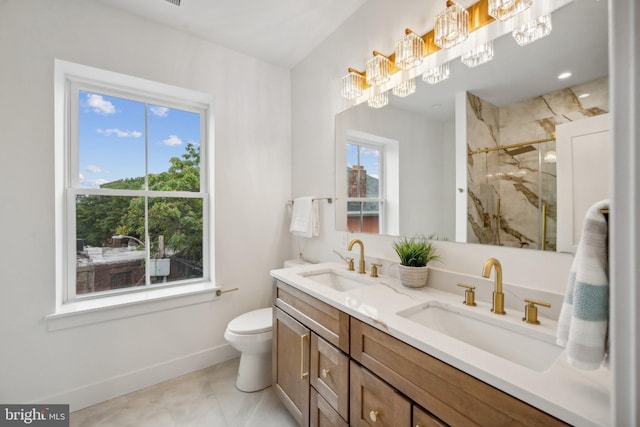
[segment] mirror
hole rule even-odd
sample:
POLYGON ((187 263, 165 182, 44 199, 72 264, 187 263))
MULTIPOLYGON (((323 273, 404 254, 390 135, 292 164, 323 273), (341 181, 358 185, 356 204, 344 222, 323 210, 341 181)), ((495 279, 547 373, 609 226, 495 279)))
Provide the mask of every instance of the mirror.
MULTIPOLYGON (((530 237, 496 239, 495 235, 482 240, 473 229, 473 223, 478 224, 479 218, 469 218, 475 207, 474 199, 489 187, 481 188, 477 173, 478 166, 485 162, 485 153, 468 155, 468 150, 490 145, 475 139, 474 126, 486 118, 480 112, 482 108, 503 109, 511 114, 534 98, 543 102, 554 97, 557 90, 574 89, 557 94, 569 94, 568 104, 574 103, 579 112, 552 112, 553 120, 531 119, 541 126, 528 140, 547 138, 555 124, 608 111, 607 1, 586 0, 571 3, 555 11, 552 16, 553 29, 550 35, 529 45, 519 47, 509 34, 494 40, 495 59, 475 68, 468 68, 457 58, 450 61, 451 77, 435 85, 427 85, 418 77, 416 93, 402 99, 389 94, 390 104, 381 109, 369 108, 366 103, 348 109, 336 115, 336 227, 338 231, 367 232, 389 235, 435 234, 440 238, 452 241, 507 245, 517 247, 540 248, 530 237), (586 100, 576 97, 587 89, 594 93, 586 100), (558 79, 558 74, 570 70, 573 76, 564 80, 558 79)), ((546 143, 524 151, 541 158, 553 149, 546 143)), ((488 220, 498 217, 498 197, 488 197, 485 204, 492 204, 488 220)), ((555 190, 551 184, 548 191, 553 194, 530 197, 531 203, 540 204, 533 199, 555 201, 555 190)), ((522 137, 504 136, 498 140, 500 146, 522 142, 522 137)), ((514 163, 524 153, 500 151, 514 163)), ((505 198, 499 212, 508 212, 505 198)), ((552 218, 556 210, 551 206, 548 215, 552 218)), ((554 245, 547 245, 546 250, 555 250, 554 245)), ((496 121, 494 131, 502 130, 496 121)), ((546 168, 541 174, 553 175, 546 168)), ((487 154, 487 164, 492 161, 487 154)))

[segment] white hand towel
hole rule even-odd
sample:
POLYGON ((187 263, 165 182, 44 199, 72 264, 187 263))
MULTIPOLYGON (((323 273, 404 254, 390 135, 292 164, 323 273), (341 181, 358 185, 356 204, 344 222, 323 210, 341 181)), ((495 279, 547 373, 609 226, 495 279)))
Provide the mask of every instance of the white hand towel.
POLYGON ((558 323, 557 343, 567 348, 568 363, 576 368, 593 370, 599 368, 605 359, 607 351, 607 340, 609 309, 608 262, 607 249, 608 228, 606 219, 600 211, 609 207, 608 199, 592 205, 586 214, 581 237, 571 269, 567 288, 558 323))
POLYGON ((300 197, 294 199, 290 230, 296 236, 308 238, 319 235, 319 225, 318 202, 312 197, 300 197))

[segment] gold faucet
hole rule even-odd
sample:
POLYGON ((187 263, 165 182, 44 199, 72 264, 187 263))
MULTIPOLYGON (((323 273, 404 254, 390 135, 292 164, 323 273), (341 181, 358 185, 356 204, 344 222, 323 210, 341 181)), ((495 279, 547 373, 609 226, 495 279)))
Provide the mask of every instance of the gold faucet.
POLYGON ((493 295, 493 301, 492 312, 503 315, 506 314, 504 307, 504 294, 502 291, 502 268, 500 262, 495 258, 489 258, 486 262, 483 269, 482 275, 486 278, 490 277, 491 268, 494 267, 495 269, 495 285, 493 295))
POLYGON ((364 245, 362 241, 358 239, 354 239, 349 243, 348 248, 347 248, 350 252, 355 244, 359 244, 360 245, 360 249, 359 272, 361 274, 365 274, 365 262, 364 249, 364 245))

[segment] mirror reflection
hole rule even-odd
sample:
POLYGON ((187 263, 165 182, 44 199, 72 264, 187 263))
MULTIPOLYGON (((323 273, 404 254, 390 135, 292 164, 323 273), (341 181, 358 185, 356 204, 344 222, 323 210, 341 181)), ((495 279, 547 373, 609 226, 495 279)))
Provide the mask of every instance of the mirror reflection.
POLYGON ((547 37, 525 47, 519 47, 509 35, 494 40, 495 60, 475 68, 465 67, 458 58, 450 61, 451 78, 433 86, 417 81, 417 93, 405 98, 390 96, 389 106, 374 110, 363 103, 336 115, 336 226, 339 231, 366 232, 390 235, 436 234, 446 240, 549 250, 556 250, 557 212, 557 194, 556 169, 563 164, 557 157, 555 135, 556 127, 608 112, 607 3, 588 0, 569 4, 553 13, 553 32, 547 37), (567 70, 573 75, 559 80, 558 75, 567 70))

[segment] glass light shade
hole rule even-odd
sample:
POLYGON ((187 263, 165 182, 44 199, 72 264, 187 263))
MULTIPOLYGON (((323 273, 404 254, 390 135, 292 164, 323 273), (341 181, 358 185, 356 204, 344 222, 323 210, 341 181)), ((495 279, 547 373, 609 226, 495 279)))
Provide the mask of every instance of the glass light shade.
POLYGON ((514 29, 512 34, 517 43, 521 46, 526 45, 549 35, 552 29, 551 19, 550 15, 544 15, 518 26, 514 29))
POLYGON ((351 72, 342 78, 342 96, 347 99, 353 99, 357 98, 362 95, 364 88, 364 84, 365 80, 363 76, 355 72, 351 72))
POLYGON ((381 108, 387 105, 389 101, 388 92, 389 91, 384 91, 369 98, 368 101, 368 106, 372 107, 373 108, 381 108))
POLYGON ((452 2, 448 1, 446 10, 437 15, 435 19, 435 29, 434 40, 435 44, 441 48, 449 48, 465 40, 468 36, 468 12, 460 6, 452 2))
POLYGON ((532 4, 532 0, 489 0, 489 15, 501 21, 504 21, 529 8, 532 4))
POLYGON ((386 82, 390 80, 390 63, 389 59, 383 56, 379 55, 374 55, 374 57, 367 62, 366 67, 366 81, 369 85, 376 86, 381 85, 386 82))
POLYGON ((392 92, 393 94, 399 97, 405 97, 412 94, 416 91, 416 85, 415 78, 412 78, 403 82, 397 86, 393 87, 392 92))
POLYGON ((430 69, 426 71, 423 75, 423 81, 430 84, 435 84, 440 82, 450 77, 449 63, 446 63, 430 69))
POLYGON ((424 42, 420 36, 412 32, 408 32, 401 40, 396 43, 395 54, 395 66, 403 70, 409 70, 422 62, 423 56, 424 42))
POLYGON ((461 56, 461 61, 467 66, 472 68, 487 62, 493 59, 494 53, 493 45, 493 41, 489 41, 489 42, 478 46, 472 49, 461 56))

